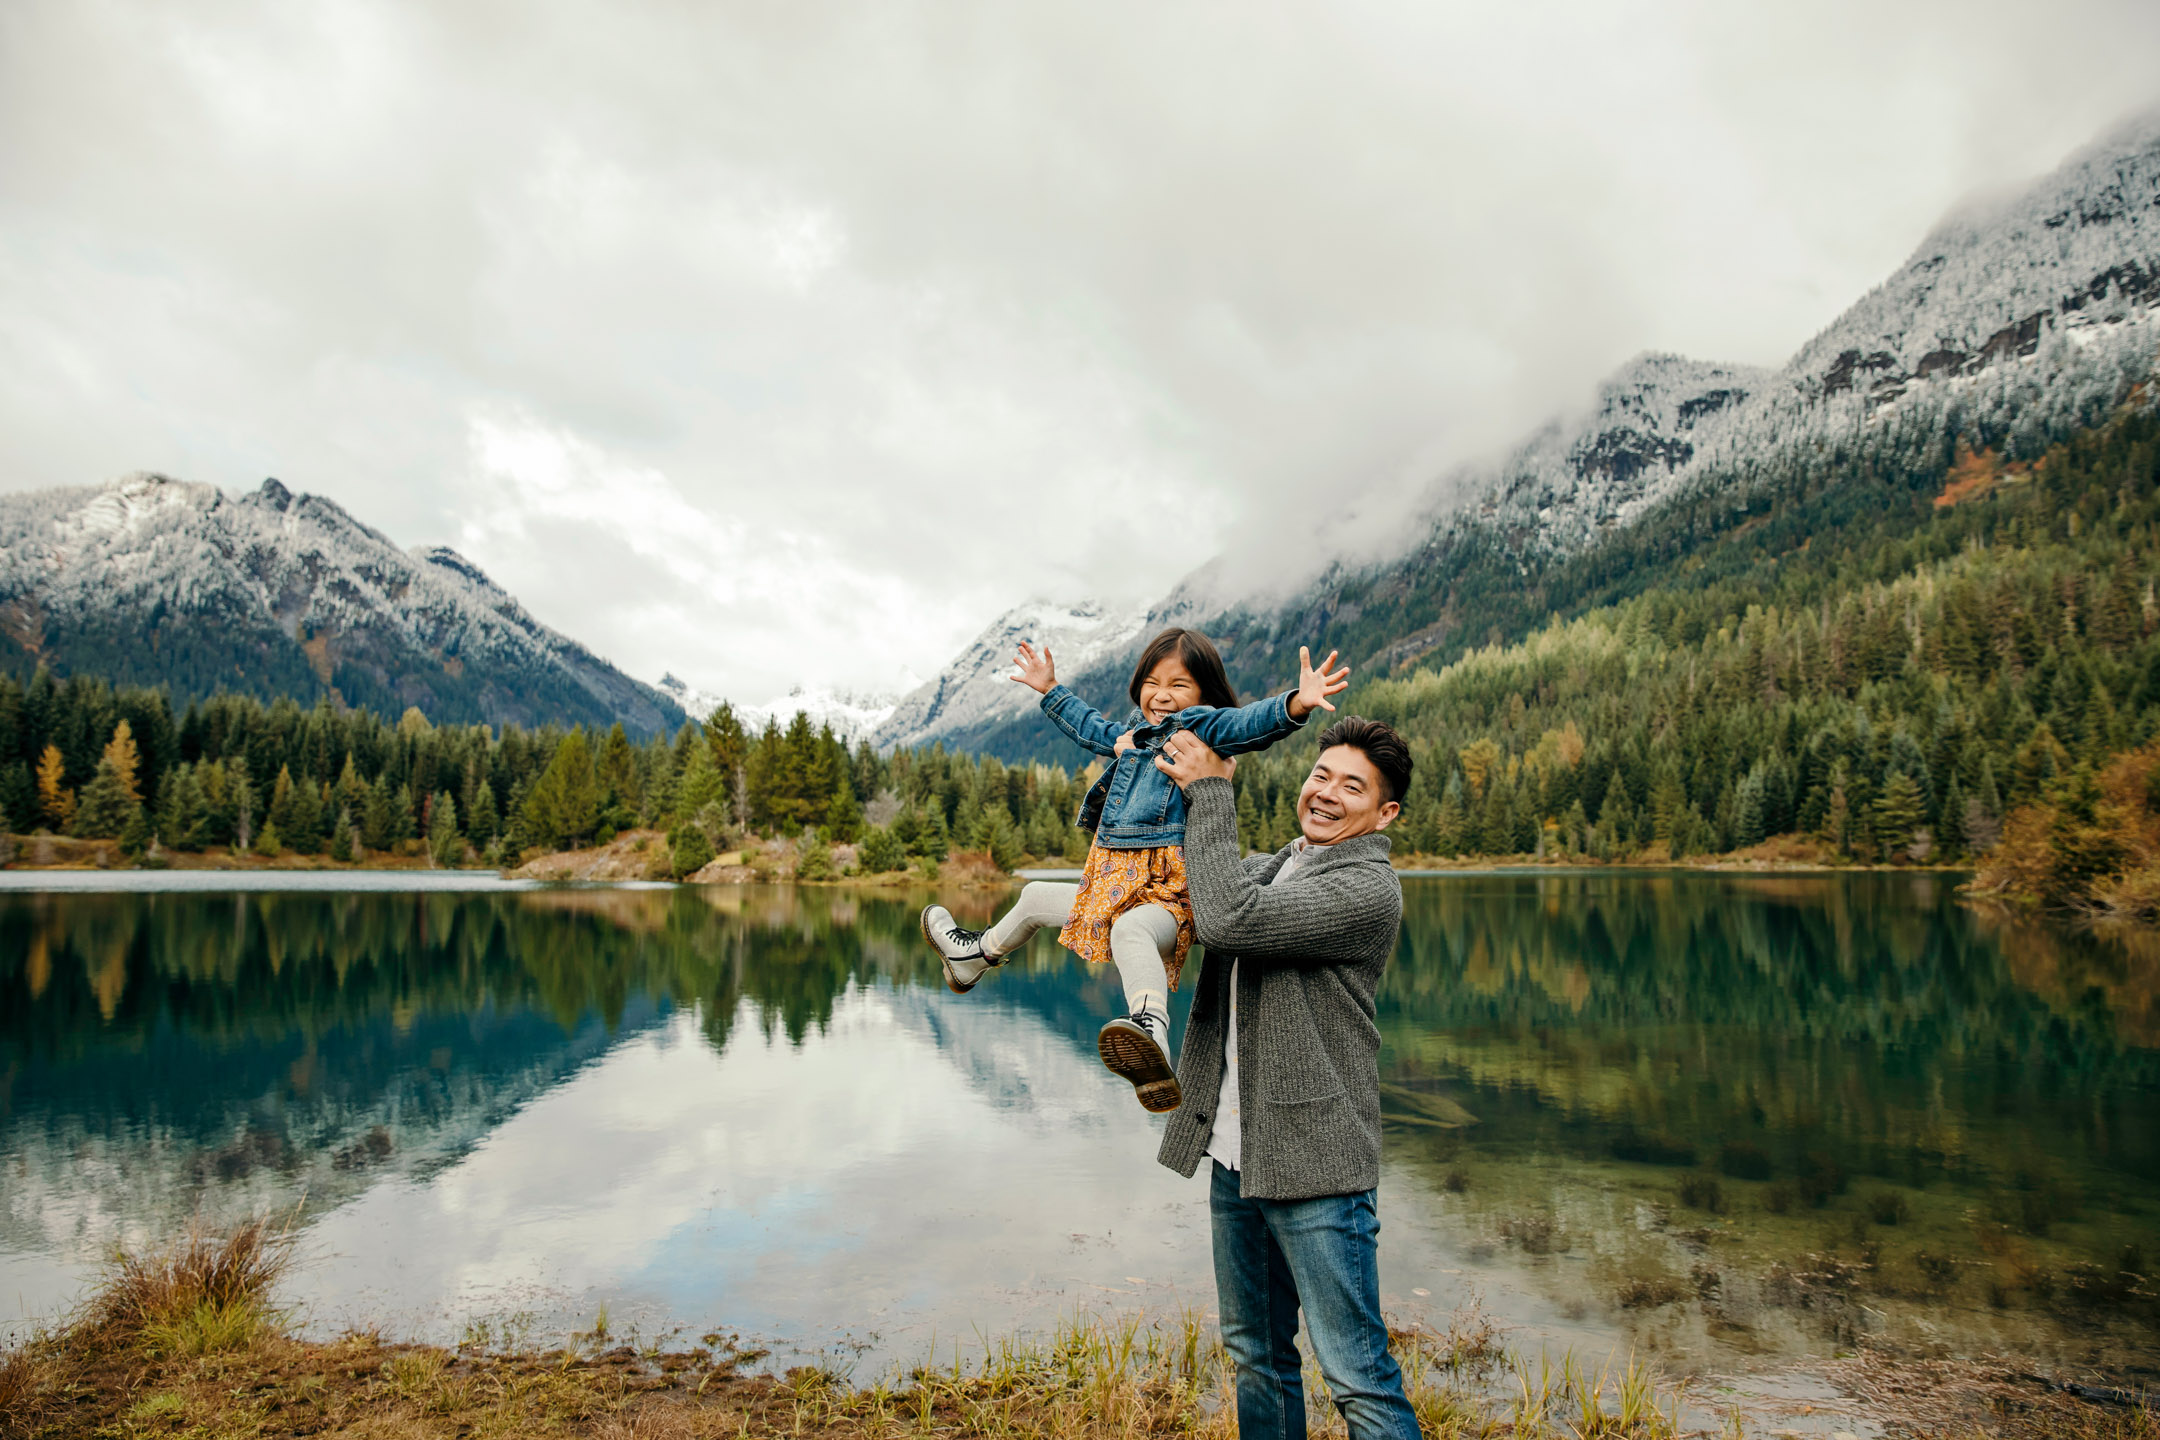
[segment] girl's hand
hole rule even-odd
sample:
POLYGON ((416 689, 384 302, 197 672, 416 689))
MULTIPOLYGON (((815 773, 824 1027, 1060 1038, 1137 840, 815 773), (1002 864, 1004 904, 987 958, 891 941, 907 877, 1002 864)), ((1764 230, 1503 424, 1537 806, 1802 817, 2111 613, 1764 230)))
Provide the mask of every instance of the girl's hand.
POLYGON ((1009 676, 1011 680, 1024 684, 1040 693, 1046 694, 1057 684, 1051 653, 1047 646, 1038 653, 1032 645, 1022 641, 1012 662, 1018 667, 1019 673, 1009 676))
POLYGON ((1333 712, 1335 708, 1327 698, 1347 689, 1350 670, 1347 666, 1330 672, 1340 653, 1333 650, 1317 669, 1311 663, 1308 648, 1300 646, 1301 675, 1299 687, 1286 704, 1292 719, 1302 720, 1316 708, 1333 712))
POLYGON ((1114 754, 1121 755, 1136 748, 1134 737, 1135 731, 1128 730, 1118 737, 1114 744, 1114 754))

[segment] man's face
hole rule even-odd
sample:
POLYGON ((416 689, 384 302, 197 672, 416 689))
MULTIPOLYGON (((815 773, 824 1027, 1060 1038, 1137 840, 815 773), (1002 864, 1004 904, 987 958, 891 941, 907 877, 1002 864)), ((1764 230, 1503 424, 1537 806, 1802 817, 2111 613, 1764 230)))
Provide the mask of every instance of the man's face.
POLYGON ((1301 830, 1309 843, 1325 845, 1386 828, 1401 810, 1398 802, 1384 799, 1385 784, 1377 768, 1362 750, 1346 745, 1323 749, 1301 790, 1297 810, 1301 830))

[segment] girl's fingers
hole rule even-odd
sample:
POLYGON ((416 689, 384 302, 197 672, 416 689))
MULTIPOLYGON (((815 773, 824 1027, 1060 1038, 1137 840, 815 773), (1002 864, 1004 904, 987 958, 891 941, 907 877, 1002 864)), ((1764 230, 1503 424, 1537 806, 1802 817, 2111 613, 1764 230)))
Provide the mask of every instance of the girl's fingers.
POLYGON ((1319 668, 1324 672, 1335 665, 1339 657, 1339 651, 1332 650, 1319 668))

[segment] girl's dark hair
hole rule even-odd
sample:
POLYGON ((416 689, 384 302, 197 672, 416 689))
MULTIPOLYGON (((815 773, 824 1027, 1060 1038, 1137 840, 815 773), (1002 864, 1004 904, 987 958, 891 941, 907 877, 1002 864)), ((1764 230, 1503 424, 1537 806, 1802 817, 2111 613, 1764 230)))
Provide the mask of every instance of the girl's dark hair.
POLYGON ((1337 720, 1320 735, 1319 744, 1322 751, 1339 746, 1350 746, 1364 753, 1380 774, 1383 784, 1382 801, 1403 802, 1410 785, 1413 763, 1408 746, 1394 729, 1386 723, 1352 715, 1337 720))
POLYGON ((1172 627, 1160 633, 1149 642, 1139 657, 1129 685, 1129 695, 1135 707, 1141 703, 1142 682, 1160 662, 1174 654, 1197 682, 1201 704, 1216 708, 1235 708, 1238 703, 1236 692, 1229 681, 1222 658, 1213 643, 1200 631, 1172 627))

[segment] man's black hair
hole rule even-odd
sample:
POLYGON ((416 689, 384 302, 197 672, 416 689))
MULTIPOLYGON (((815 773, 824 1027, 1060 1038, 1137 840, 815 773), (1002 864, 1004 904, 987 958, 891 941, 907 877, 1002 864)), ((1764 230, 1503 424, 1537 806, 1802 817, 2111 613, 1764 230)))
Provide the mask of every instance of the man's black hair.
POLYGON ((1399 733, 1386 723, 1357 716, 1346 716, 1332 723, 1319 737, 1321 751, 1340 746, 1348 746, 1364 753, 1381 775, 1385 792, 1381 798, 1383 803, 1390 801, 1400 803, 1407 794, 1414 764, 1409 748, 1399 733))

